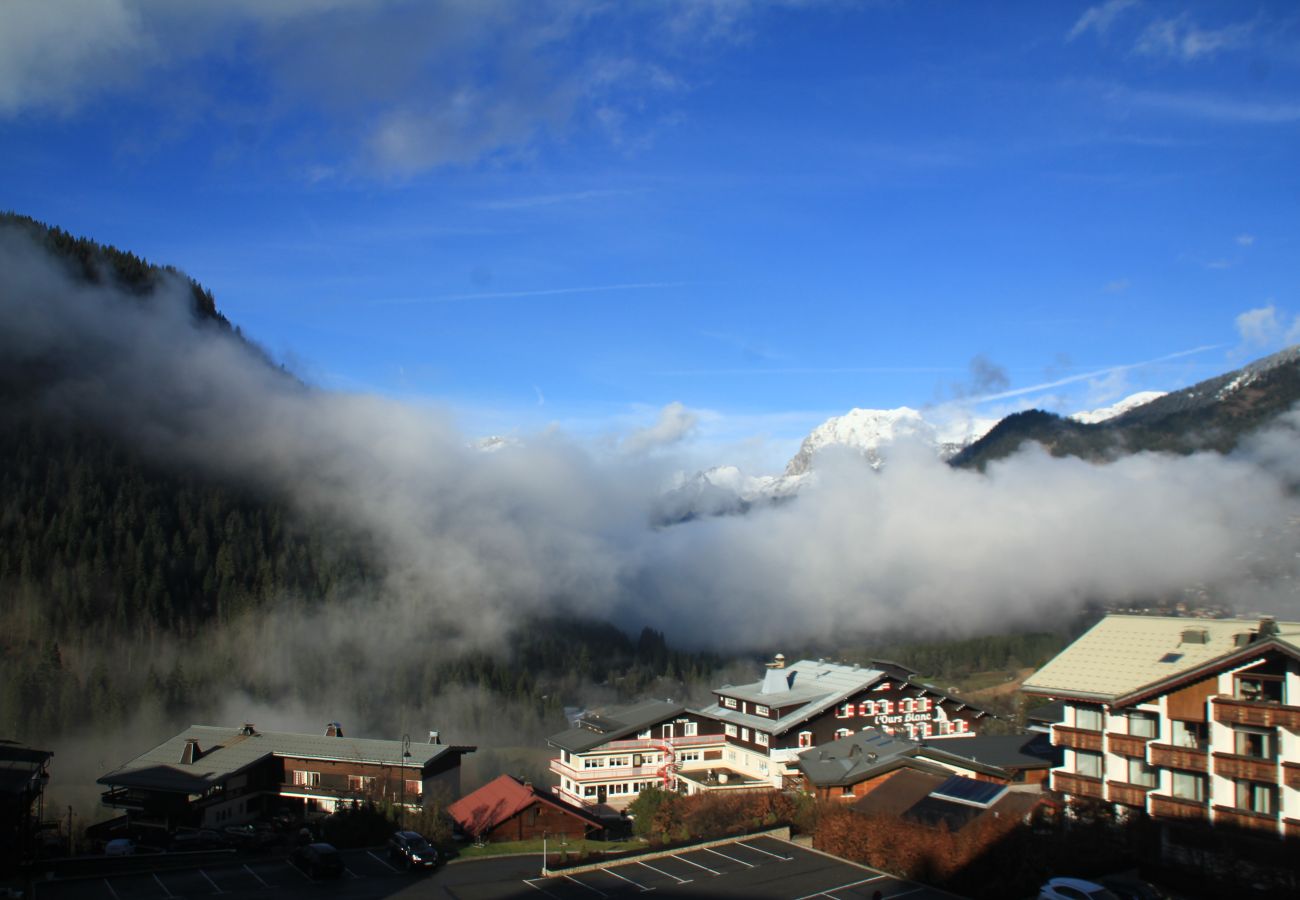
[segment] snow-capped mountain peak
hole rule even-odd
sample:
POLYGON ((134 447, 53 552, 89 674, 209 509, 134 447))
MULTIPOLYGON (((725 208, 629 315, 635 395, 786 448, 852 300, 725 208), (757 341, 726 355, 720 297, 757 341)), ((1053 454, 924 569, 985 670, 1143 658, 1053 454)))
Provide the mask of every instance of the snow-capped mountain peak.
POLYGON ((1130 395, 1110 406, 1100 408, 1090 411, 1083 411, 1072 414, 1069 418, 1084 424, 1096 424, 1116 417, 1161 397, 1165 396, 1165 392, 1157 391, 1145 391, 1130 395))

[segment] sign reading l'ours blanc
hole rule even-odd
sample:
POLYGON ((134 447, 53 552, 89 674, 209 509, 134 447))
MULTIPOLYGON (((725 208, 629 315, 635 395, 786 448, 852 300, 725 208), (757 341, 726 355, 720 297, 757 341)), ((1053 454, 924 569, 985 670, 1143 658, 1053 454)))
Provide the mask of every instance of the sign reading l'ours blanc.
POLYGON ((875 723, 879 725, 890 725, 925 722, 931 722, 935 721, 934 713, 929 711, 920 713, 910 713, 890 715, 874 715, 875 723))

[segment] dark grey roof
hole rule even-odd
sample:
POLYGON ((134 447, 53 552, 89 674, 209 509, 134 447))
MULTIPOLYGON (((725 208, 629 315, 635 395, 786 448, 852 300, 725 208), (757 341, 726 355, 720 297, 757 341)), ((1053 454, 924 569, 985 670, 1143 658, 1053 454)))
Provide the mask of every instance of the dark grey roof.
POLYGON ((1044 768, 1060 764, 1060 749, 1052 747, 1049 735, 1041 731, 1029 734, 1009 735, 979 735, 944 741, 936 741, 932 746, 942 743, 944 749, 962 757, 1000 768, 1044 768))
POLYGON ((45 766, 54 754, 50 751, 37 750, 4 739, 0 744, 0 793, 21 794, 29 790, 44 770, 45 766))
POLYGON ((871 727, 819 747, 799 753, 796 765, 812 783, 823 787, 853 784, 884 773, 900 766, 905 766, 923 771, 951 775, 953 766, 1002 777, 1009 774, 995 766, 963 756, 965 740, 942 742, 946 747, 923 744, 871 727), (957 745, 952 753, 946 748, 948 744, 957 745))
POLYGON ((662 721, 676 717, 685 711, 684 705, 666 701, 653 700, 625 707, 609 709, 599 714, 591 713, 584 714, 575 726, 553 735, 547 739, 549 744, 574 753, 586 752, 606 743, 633 736, 662 721))
POLYGON ((1033 707, 1026 712, 1026 719, 1033 722, 1047 725, 1063 723, 1065 718, 1065 700, 1057 700, 1033 707))
MULTIPOLYGON (((250 734, 239 728, 194 725, 97 780, 99 784, 168 791, 200 792, 272 754, 299 758, 395 765, 402 763, 403 741, 254 731, 250 734), (198 742, 199 753, 192 763, 181 763, 187 742, 192 739, 198 742)), ((437 744, 411 743, 404 766, 419 768, 447 752, 466 752, 474 748, 437 744)))

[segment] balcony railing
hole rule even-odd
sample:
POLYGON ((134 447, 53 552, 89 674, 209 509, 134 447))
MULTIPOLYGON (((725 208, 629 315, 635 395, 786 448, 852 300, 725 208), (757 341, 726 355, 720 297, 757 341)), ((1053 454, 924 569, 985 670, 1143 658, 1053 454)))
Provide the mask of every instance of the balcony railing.
POLYGON ((1052 774, 1052 786, 1056 791, 1073 795, 1103 799, 1103 781, 1099 778, 1054 770, 1052 774))
POLYGON ((648 764, 640 766, 603 767, 578 769, 564 763, 555 757, 551 761, 550 770, 576 781, 606 781, 638 777, 657 778, 665 763, 648 764))
POLYGON ((1107 733, 1108 750, 1112 753, 1129 757, 1146 758, 1146 745, 1152 738, 1114 733, 1107 733))
POLYGON ((1283 727, 1294 732, 1300 732, 1300 707, 1287 705, 1277 702, 1244 700, 1226 697, 1217 697, 1213 699, 1214 719, 1221 723, 1231 725, 1243 725, 1261 727, 1283 727))
POLYGON ((1234 779, 1241 779, 1276 784, 1278 780, 1278 765, 1276 761, 1246 756, 1214 752, 1214 771, 1216 775, 1234 779))
POLYGON ((1111 781, 1107 783, 1108 793, 1108 799, 1112 802, 1139 808, 1146 808, 1146 795, 1154 787, 1111 781))
POLYGON ((601 745, 590 752, 622 751, 639 750, 660 750, 666 742, 675 748, 696 747, 711 745, 723 745, 728 738, 722 734, 711 734, 713 735, 681 736, 669 738, 635 739, 612 741, 601 745))
POLYGON ((1205 749, 1200 749, 1152 743, 1149 752, 1149 764, 1156 767, 1169 768, 1198 772, 1208 772, 1208 754, 1205 749))
POLYGON ((1295 789, 1300 790, 1300 763, 1285 762, 1283 765, 1283 783, 1288 787, 1295 789))
POLYGON ((124 809, 144 810, 145 795, 141 792, 126 787, 118 787, 102 793, 101 800, 104 805, 124 809))
POLYGON ((1285 837, 1289 840, 1293 840, 1300 839, 1300 820, 1287 818, 1283 820, 1284 826, 1285 837))
POLYGON ((1168 819, 1199 821, 1205 821, 1208 816, 1208 803, 1159 794, 1151 793, 1149 811, 1152 816, 1168 819))
POLYGON ((1239 808, 1215 805, 1215 824, 1229 827, 1255 831, 1265 831, 1277 833, 1278 829, 1278 818, 1276 814, 1267 814, 1239 808))
POLYGON ((1055 745, 1084 751, 1101 752, 1103 748, 1103 733, 1057 725, 1052 729, 1052 741, 1055 745))

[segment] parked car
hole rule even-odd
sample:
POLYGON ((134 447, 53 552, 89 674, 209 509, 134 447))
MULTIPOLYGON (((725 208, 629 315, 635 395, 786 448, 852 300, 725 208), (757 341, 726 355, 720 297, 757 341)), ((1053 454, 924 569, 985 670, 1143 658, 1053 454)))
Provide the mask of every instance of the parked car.
POLYGON ((330 843, 317 842, 296 847, 290 860, 313 879, 324 876, 337 877, 343 873, 344 865, 342 857, 338 850, 330 843))
POLYGON ((413 831, 399 831, 394 833, 388 842, 389 857, 400 862, 408 869, 432 869, 437 865, 439 857, 437 852, 422 835, 413 831))
POLYGON ((1115 894, 1102 885, 1076 878, 1059 877, 1052 879, 1040 888, 1038 900, 1118 900, 1115 894))
POLYGON ((110 840, 105 844, 104 853, 107 856, 129 856, 135 854, 137 845, 132 839, 126 838, 116 838, 110 840))
POLYGON ((263 849, 275 843, 280 839, 267 825, 244 824, 227 826, 222 829, 223 836, 227 842, 239 848, 251 850, 263 849))

